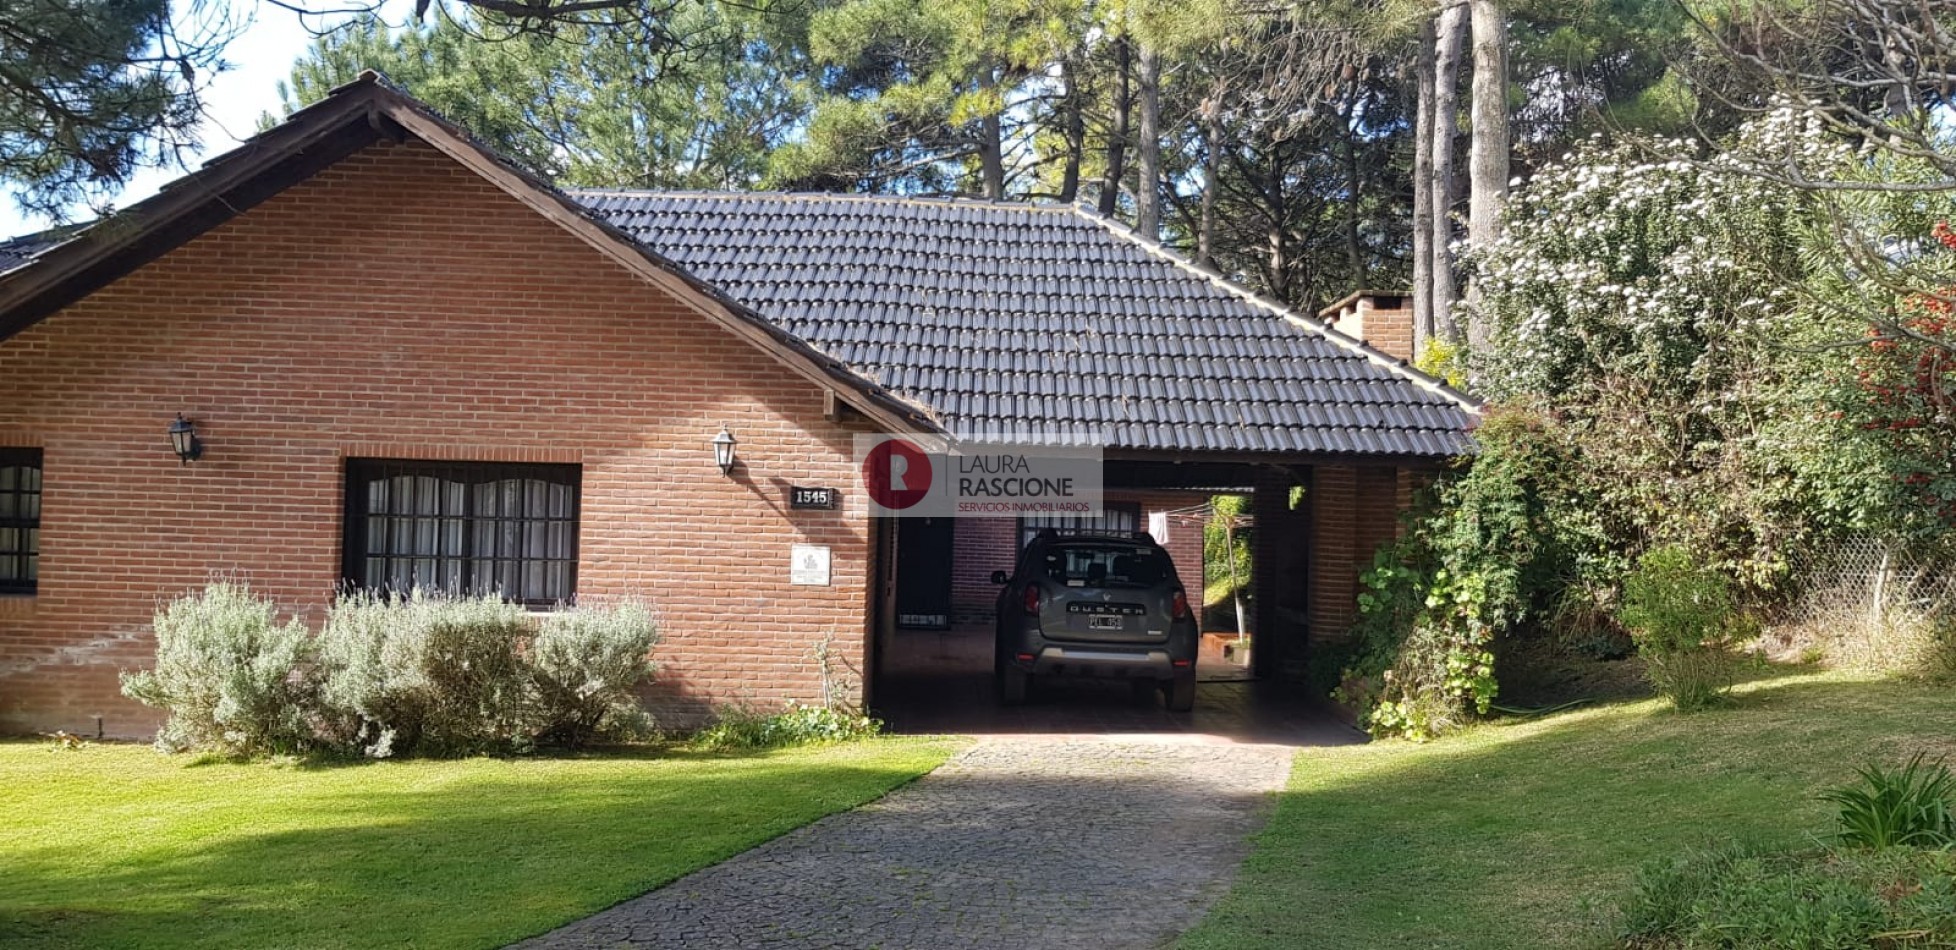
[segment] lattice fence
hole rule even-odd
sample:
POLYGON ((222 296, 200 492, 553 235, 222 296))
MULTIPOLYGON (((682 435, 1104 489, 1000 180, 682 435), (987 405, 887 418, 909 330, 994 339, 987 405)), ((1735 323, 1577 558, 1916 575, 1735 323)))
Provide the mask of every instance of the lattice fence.
POLYGON ((1856 668, 1937 673, 1956 672, 1956 562, 1915 552, 1883 539, 1866 538, 1845 542, 1800 566, 1805 591, 1783 608, 1776 624, 1787 643, 1819 648, 1832 663, 1856 668))

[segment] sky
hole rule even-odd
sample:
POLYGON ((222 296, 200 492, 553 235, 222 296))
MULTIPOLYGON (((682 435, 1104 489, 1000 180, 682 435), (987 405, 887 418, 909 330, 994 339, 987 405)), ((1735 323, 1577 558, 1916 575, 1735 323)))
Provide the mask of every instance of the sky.
MULTIPOLYGON (((212 78, 203 100, 205 119, 198 137, 203 146, 197 156, 188 160, 192 171, 202 162, 230 150, 255 132, 260 114, 282 112, 276 84, 289 76, 291 67, 312 42, 312 36, 298 14, 258 0, 231 0, 250 7, 250 26, 225 49, 224 59, 232 68, 212 78)), ((162 168, 141 170, 115 200, 115 206, 123 209, 154 193, 163 185, 185 174, 185 168, 162 168)), ((23 215, 10 199, 0 198, 0 237, 41 231, 52 223, 36 216, 23 215)), ((92 216, 86 207, 70 210, 70 218, 85 220, 92 216)))

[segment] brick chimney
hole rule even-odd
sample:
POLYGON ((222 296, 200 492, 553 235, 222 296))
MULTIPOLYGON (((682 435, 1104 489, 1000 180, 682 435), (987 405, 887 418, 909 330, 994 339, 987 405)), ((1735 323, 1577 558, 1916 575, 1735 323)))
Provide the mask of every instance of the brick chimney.
POLYGON ((1410 293, 1359 290, 1319 312, 1319 317, 1341 333, 1363 340, 1387 355, 1410 362, 1414 359, 1413 344, 1413 318, 1410 293))

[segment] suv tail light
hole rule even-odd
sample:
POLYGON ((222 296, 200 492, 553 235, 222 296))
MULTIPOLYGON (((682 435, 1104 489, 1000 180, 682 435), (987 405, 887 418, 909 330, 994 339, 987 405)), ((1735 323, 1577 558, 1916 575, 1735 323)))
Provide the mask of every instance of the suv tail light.
POLYGON ((1185 592, 1178 590, 1173 596, 1171 604, 1171 611, 1172 619, 1177 620, 1187 619, 1190 615, 1190 609, 1185 592))
POLYGON ((1023 606, 1026 613, 1030 615, 1038 615, 1040 607, 1040 591, 1037 585, 1028 585, 1025 590, 1023 601, 1023 606))

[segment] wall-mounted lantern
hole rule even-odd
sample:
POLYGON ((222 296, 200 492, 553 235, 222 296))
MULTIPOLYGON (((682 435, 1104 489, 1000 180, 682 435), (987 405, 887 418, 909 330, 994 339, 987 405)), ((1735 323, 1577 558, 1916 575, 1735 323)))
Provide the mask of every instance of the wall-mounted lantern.
POLYGON ((731 475, 737 461, 736 450, 737 440, 724 423, 721 430, 711 441, 716 464, 723 475, 731 475))
POLYGON ((197 437, 194 424, 185 418, 179 413, 175 421, 169 426, 168 433, 173 451, 180 458, 180 463, 185 465, 200 458, 204 449, 202 442, 197 437))

